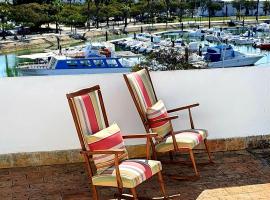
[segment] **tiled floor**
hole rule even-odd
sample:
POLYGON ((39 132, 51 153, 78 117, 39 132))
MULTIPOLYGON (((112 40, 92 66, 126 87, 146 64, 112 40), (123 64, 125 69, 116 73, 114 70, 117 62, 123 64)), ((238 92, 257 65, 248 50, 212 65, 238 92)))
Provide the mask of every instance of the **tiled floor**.
MULTIPOLYGON (((211 165, 199 165, 199 169, 201 173, 201 178, 196 181, 179 181, 170 179, 166 174, 184 174, 182 175, 192 174, 192 167, 183 165, 164 165, 164 176, 167 192, 170 195, 180 194, 180 196, 175 196, 174 199, 193 200, 197 199, 201 200, 252 199, 270 199, 270 167, 265 158, 266 153, 261 151, 253 151, 253 153, 246 151, 215 153, 214 156, 215 164, 211 165)), ((8 200, 12 199, 23 200, 82 200, 91 199, 90 189, 88 187, 87 178, 84 167, 82 163, 74 164, 50 166, 33 167, 10 169, 4 169, 0 170, 0 200, 8 200)), ((154 197, 159 197, 160 193, 157 178, 153 179, 138 187, 138 192, 139 196, 144 196, 149 198, 154 197)), ((99 188, 100 200, 111 199, 116 191, 114 188, 99 188)), ((198 154, 196 157, 198 162, 205 161, 204 154, 198 154)), ((125 193, 130 192, 125 189, 125 193)))

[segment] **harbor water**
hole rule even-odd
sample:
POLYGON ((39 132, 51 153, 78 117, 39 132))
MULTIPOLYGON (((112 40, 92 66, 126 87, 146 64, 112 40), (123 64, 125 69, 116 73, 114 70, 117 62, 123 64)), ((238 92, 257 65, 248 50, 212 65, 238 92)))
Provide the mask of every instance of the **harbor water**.
MULTIPOLYGON (((18 76, 18 74, 15 69, 17 64, 28 61, 31 62, 31 60, 20 59, 16 56, 27 54, 44 52, 43 51, 45 50, 39 49, 35 50, 28 50, 11 53, 5 54, 0 55, 0 77, 18 76)), ((232 45, 235 51, 236 50, 246 54, 259 54, 263 55, 263 58, 258 61, 255 65, 256 66, 266 66, 270 65, 270 51, 260 50, 259 48, 255 48, 250 45, 232 45)), ((161 34, 162 38, 170 38, 173 40, 180 38, 187 41, 191 39, 187 37, 180 31, 169 31, 161 34)), ((210 43, 206 41, 201 41, 201 45, 207 44, 211 46, 215 45, 215 43, 210 43)))

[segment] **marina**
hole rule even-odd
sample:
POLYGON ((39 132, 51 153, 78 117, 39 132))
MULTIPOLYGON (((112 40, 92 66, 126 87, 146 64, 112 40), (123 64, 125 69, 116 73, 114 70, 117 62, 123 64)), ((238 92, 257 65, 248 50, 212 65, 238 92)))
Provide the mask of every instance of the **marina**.
POLYGON ((107 73, 131 71, 132 67, 143 62, 152 52, 167 51, 174 48, 181 56, 186 56, 185 49, 188 49, 188 62, 199 68, 239 67, 248 66, 267 66, 270 61, 270 55, 268 50, 270 49, 270 39, 269 26, 262 22, 256 28, 252 27, 222 28, 218 27, 209 29, 204 28, 198 29, 173 30, 156 33, 148 33, 130 34, 127 38, 106 42, 88 42, 83 45, 57 50, 46 49, 34 54, 31 51, 27 53, 21 52, 4 55, 0 55, 0 76, 48 75, 73 74, 96 73, 107 73), (61 57, 62 62, 59 62, 57 68, 49 65, 48 57, 61 57), (229 45, 229 49, 219 49, 219 52, 209 52, 219 45, 229 45), (107 58, 111 58, 109 62, 107 58))

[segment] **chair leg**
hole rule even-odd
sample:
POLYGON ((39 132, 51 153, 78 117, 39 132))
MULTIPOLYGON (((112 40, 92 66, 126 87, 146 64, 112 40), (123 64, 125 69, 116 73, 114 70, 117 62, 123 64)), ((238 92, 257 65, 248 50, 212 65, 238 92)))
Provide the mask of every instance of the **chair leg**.
POLYGON ((162 172, 160 172, 162 171, 158 172, 158 179, 161 189, 162 193, 164 197, 164 198, 168 198, 167 197, 166 193, 163 179, 162 172))
POLYGON ((136 188, 131 188, 131 190, 134 200, 138 200, 137 191, 136 193, 136 188))
POLYGON ((96 187, 97 186, 92 185, 93 196, 93 200, 99 200, 98 193, 96 187))
POLYGON ((206 150, 208 155, 209 161, 211 163, 213 163, 213 161, 211 157, 211 153, 210 153, 207 141, 207 139, 205 139, 204 142, 206 150))
POLYGON ((118 192, 120 196, 123 194, 123 188, 119 188, 118 186, 118 192))
POLYGON ((198 173, 195 160, 194 156, 193 151, 192 149, 189 149, 190 158, 192 162, 194 170, 194 171, 197 177, 199 177, 199 173, 198 173))
POLYGON ((170 151, 169 152, 170 161, 173 161, 173 153, 174 152, 170 151))

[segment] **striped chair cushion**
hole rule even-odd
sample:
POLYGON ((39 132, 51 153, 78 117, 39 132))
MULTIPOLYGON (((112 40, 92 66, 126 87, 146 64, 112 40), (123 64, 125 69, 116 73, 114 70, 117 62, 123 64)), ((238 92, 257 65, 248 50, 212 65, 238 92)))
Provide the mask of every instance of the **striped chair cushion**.
MULTIPOLYGON (((168 116, 168 114, 165 106, 162 100, 159 100, 158 102, 151 107, 148 107, 146 111, 147 119, 148 117, 149 122, 152 122, 158 119, 160 119, 168 116)), ((172 131, 172 126, 171 121, 162 121, 164 122, 153 123, 155 124, 150 124, 151 131, 156 133, 160 136, 163 137, 172 131)))
MULTIPOLYGON (((181 148, 193 149, 195 147, 201 142, 205 139, 206 139, 208 134, 206 130, 200 129, 191 129, 189 130, 181 131, 175 135, 178 147, 181 148)), ((158 144, 156 146, 156 151, 159 152, 167 152, 173 150, 174 150, 173 139, 172 141, 172 136, 170 136, 165 138, 164 139, 164 140, 158 144)))
MULTIPOLYGON (((119 155, 120 162, 122 160, 128 159, 128 156, 124 143, 120 130, 117 124, 113 124, 113 125, 94 134, 87 136, 86 138, 88 145, 90 151, 100 150, 121 149, 125 149, 126 153, 119 155)), ((101 173, 108 168, 113 166, 114 165, 114 161, 115 155, 111 155, 100 154, 92 156, 97 169, 97 173, 99 174, 101 173)))
MULTIPOLYGON (((124 189, 125 188, 133 188, 135 187, 146 180, 154 175, 158 172, 162 170, 162 167, 160 161, 149 160, 137 159, 133 159, 131 160, 127 160, 122 162, 119 166, 121 179, 122 179, 124 189)), ((115 167, 111 167, 100 174, 92 177, 93 185, 102 186, 108 186, 117 187, 116 174, 116 172, 115 167)))
POLYGON ((100 103, 97 91, 95 91, 85 95, 74 97, 72 102, 74 106, 77 117, 79 121, 80 127, 82 131, 85 136, 90 135, 99 131, 105 128, 106 128, 104 118, 102 112, 100 103))
POLYGON ((141 110, 145 112, 147 108, 152 106, 152 105, 156 103, 156 99, 154 93, 154 91, 152 87, 151 82, 148 75, 146 70, 144 69, 141 70, 127 75, 128 80, 135 95, 136 99, 138 102, 141 109, 141 110))

